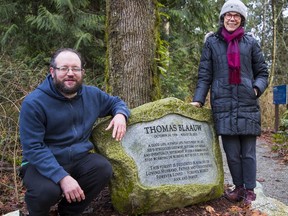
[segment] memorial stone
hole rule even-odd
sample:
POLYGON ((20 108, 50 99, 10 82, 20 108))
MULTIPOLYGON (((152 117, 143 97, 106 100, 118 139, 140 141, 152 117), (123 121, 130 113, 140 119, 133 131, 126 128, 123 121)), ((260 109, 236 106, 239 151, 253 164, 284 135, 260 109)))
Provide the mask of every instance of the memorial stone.
POLYGON ((110 184, 111 198, 114 208, 121 213, 136 214, 159 212, 174 208, 179 208, 217 198, 223 194, 224 186, 224 177, 222 160, 219 142, 214 129, 211 110, 204 108, 197 108, 176 98, 168 98, 145 104, 131 110, 131 116, 127 124, 127 131, 125 136, 121 142, 117 142, 111 138, 111 132, 104 131, 110 120, 103 121, 97 125, 93 132, 92 138, 97 151, 109 159, 113 167, 114 174, 110 184))

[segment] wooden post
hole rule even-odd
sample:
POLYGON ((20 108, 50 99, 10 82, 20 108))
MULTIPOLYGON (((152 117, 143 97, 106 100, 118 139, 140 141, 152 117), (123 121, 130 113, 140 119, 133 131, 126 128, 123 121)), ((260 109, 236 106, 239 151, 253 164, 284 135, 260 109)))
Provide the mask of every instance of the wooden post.
POLYGON ((279 125, 279 104, 275 104, 275 127, 274 132, 277 133, 279 125))

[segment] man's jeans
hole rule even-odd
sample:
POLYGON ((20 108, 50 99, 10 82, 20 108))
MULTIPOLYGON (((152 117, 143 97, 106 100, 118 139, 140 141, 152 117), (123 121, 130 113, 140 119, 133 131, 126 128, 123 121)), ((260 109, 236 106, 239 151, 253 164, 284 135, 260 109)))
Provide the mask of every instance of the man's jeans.
POLYGON ((71 216, 76 215, 80 215, 91 202, 108 183, 112 176, 112 167, 108 160, 102 156, 98 154, 91 153, 79 160, 75 161, 70 164, 63 166, 66 171, 76 180, 84 192, 86 198, 80 202, 76 202, 68 203, 62 195, 62 191, 59 184, 56 184, 51 180, 40 174, 33 165, 28 164, 23 166, 20 170, 20 175, 23 179, 24 186, 26 187, 25 201, 29 212, 29 216, 49 216, 50 207, 58 203, 58 211, 60 215, 67 215, 71 216))

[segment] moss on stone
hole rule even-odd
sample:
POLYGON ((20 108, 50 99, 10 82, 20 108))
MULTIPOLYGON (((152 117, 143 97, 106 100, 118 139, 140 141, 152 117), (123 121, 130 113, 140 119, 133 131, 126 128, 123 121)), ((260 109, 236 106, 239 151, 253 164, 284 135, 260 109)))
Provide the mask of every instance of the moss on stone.
POLYGON ((172 113, 181 115, 189 118, 193 118, 194 120, 206 122, 210 124, 213 124, 213 119, 211 114, 211 110, 204 108, 199 109, 187 103, 186 103, 179 99, 175 98, 167 98, 165 99, 160 100, 153 102, 147 103, 141 106, 135 108, 131 110, 131 117, 130 117, 128 125, 130 125, 136 123, 155 120, 156 119, 172 113))

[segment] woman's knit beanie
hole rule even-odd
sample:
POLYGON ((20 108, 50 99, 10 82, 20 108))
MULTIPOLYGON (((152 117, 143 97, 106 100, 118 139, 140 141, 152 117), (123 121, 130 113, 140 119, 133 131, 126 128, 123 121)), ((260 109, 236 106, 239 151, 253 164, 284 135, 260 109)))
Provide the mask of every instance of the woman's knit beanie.
POLYGON ((227 0, 222 7, 219 17, 220 17, 226 13, 229 12, 236 12, 242 15, 245 19, 246 21, 247 15, 247 8, 243 2, 239 0, 227 0))
POLYGON ((219 17, 220 24, 223 24, 224 17, 225 13, 230 12, 236 12, 240 14, 244 19, 241 23, 243 24, 240 26, 244 26, 247 16, 247 8, 243 2, 239 0, 227 0, 222 7, 219 17))

